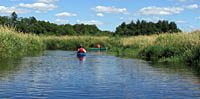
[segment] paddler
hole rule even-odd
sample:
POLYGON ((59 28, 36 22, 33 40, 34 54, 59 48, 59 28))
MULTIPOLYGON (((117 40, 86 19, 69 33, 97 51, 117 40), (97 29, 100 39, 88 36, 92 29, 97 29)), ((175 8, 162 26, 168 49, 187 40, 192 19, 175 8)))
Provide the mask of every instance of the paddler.
POLYGON ((86 53, 86 51, 81 44, 78 48, 78 53, 86 53))
POLYGON ((96 44, 96 48, 100 48, 101 46, 98 44, 96 44))

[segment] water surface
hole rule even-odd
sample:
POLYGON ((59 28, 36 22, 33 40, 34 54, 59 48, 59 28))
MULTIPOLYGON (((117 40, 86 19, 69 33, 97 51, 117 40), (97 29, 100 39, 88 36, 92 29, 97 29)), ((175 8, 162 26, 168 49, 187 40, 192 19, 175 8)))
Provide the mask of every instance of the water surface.
POLYGON ((0 98, 4 98, 13 99, 17 98, 21 99, 40 98, 38 99, 46 98, 55 99, 59 98, 68 99, 126 99, 140 98, 145 99, 176 98, 179 99, 200 98, 200 80, 191 69, 186 67, 180 69, 181 66, 165 65, 161 66, 153 65, 149 62, 143 61, 144 60, 122 58, 116 57, 110 54, 107 54, 103 52, 91 52, 87 53, 87 56, 82 59, 76 57, 75 52, 71 51, 45 51, 39 56, 26 57, 22 59, 5 60, 1 60, 0 65, 0 98))

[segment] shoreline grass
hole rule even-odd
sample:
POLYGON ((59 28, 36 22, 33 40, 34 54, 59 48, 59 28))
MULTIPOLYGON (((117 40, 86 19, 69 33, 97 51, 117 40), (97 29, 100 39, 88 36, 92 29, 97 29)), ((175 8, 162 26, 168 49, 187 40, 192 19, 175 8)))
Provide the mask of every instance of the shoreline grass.
POLYGON ((41 36, 30 34, 26 34, 17 32, 12 28, 8 28, 0 25, 0 58, 13 58, 14 57, 26 55, 28 53, 33 51, 52 50, 58 49, 65 50, 76 50, 77 46, 81 44, 87 49, 94 46, 97 42, 103 47, 107 47, 110 51, 116 53, 117 56, 126 57, 139 58, 146 59, 154 61, 163 62, 181 62, 190 64, 194 64, 200 68, 200 31, 195 31, 191 33, 158 34, 147 36, 120 37, 94 36, 64 36, 60 37, 56 36, 41 36))
POLYGON ((45 45, 42 42, 39 36, 31 34, 26 34, 18 32, 16 32, 13 28, 3 27, 5 26, 0 26, 0 59, 11 58, 15 58, 22 57, 27 54, 34 51, 36 52, 37 51, 43 50, 45 49, 45 45))

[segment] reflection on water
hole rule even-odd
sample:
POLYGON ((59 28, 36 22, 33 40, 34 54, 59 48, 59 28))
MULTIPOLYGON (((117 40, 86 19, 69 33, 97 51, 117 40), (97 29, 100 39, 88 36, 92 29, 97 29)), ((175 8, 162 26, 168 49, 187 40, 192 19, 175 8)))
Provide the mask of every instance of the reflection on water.
POLYGON ((81 59, 77 58, 74 52, 66 51, 44 51, 41 56, 27 57, 20 60, 9 60, 0 62, 0 98, 54 98, 70 98, 68 99, 75 98, 88 98, 100 98, 98 99, 107 98, 120 98, 147 98, 145 99, 154 98, 180 98, 200 98, 200 80, 191 69, 180 65, 153 64, 142 60, 120 58, 107 54, 103 52, 93 52, 87 53, 86 59, 81 59))
POLYGON ((86 61, 86 56, 82 56, 84 57, 78 57, 79 61, 81 62, 86 61))

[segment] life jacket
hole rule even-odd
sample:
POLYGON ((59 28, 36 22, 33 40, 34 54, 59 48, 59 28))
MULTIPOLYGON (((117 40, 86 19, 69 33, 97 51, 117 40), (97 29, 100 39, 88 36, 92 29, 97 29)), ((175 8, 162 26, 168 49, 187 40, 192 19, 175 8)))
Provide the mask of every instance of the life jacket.
POLYGON ((81 53, 85 53, 84 50, 84 48, 80 48, 79 50, 81 53))
POLYGON ((100 48, 100 45, 98 44, 96 44, 96 48, 100 48))

